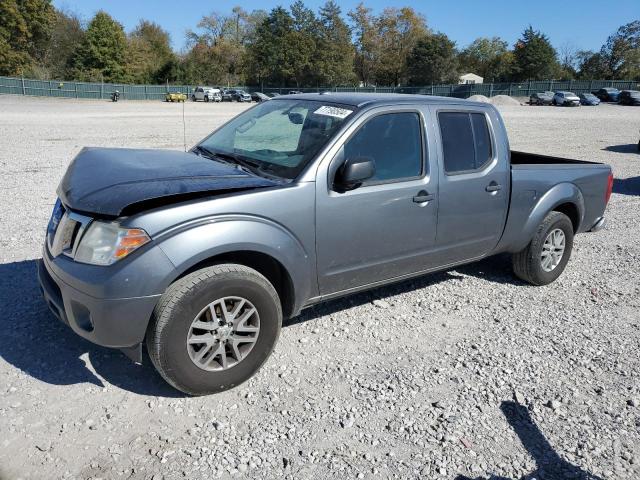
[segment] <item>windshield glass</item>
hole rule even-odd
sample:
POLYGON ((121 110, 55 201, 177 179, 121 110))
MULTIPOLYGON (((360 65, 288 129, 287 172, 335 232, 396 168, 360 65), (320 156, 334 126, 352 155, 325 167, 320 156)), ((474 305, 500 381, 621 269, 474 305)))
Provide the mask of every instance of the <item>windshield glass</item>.
POLYGON ((236 117, 204 140, 200 145, 213 154, 235 158, 246 163, 256 164, 258 169, 288 179, 296 178, 309 162, 328 141, 354 110, 351 106, 330 105, 315 101, 295 100, 274 100, 268 102, 264 102, 236 117))

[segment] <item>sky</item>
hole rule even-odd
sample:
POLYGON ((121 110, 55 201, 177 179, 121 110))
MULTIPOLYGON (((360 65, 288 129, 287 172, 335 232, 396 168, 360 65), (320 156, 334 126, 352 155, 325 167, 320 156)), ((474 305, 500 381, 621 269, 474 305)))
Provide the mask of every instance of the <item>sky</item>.
MULTIPOLYGON (((640 18, 639 0, 616 0, 614 6, 603 0, 565 0, 561 2, 548 0, 502 2, 470 0, 438 1, 366 0, 365 5, 380 13, 385 7, 411 6, 425 16, 430 29, 445 33, 462 48, 478 37, 501 37, 512 45, 529 24, 547 34, 556 48, 568 45, 580 50, 599 50, 608 36, 616 31, 619 26, 640 18)), ((80 14, 81 18, 88 20, 100 9, 104 9, 124 26, 127 32, 133 29, 141 17, 156 22, 170 33, 174 49, 179 52, 185 46, 185 33, 187 29, 194 29, 201 17, 214 11, 227 14, 236 4, 248 11, 259 9, 269 10, 278 5, 288 7, 293 1, 278 1, 252 0, 221 2, 208 2, 204 0, 53 0, 54 5, 58 8, 65 8, 80 14)), ((344 14, 358 4, 359 0, 337 0, 344 14)), ((325 0, 305 0, 305 4, 316 11, 325 0)))

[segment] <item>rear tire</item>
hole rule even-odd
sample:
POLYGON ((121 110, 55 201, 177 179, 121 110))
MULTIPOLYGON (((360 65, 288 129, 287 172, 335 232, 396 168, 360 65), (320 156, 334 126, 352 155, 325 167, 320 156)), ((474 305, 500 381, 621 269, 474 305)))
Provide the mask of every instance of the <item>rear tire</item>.
POLYGON ((563 272, 571 255, 574 233, 571 220, 563 213, 552 211, 545 218, 536 231, 532 240, 523 250, 514 254, 512 259, 513 271, 517 277, 531 284, 540 286, 549 284, 556 280, 563 272), (562 245, 562 250, 560 253, 560 245, 562 245))
POLYGON ((158 303, 147 331, 146 342, 151 361, 165 380, 178 390, 191 395, 205 395, 219 392, 235 387, 252 377, 269 357, 279 336, 282 322, 282 308, 277 292, 268 280, 258 272, 243 265, 231 264, 221 264, 202 269, 188 275, 177 281, 169 287, 158 303), (237 321, 231 321, 235 307, 242 308, 234 317, 237 321), (221 301, 228 315, 221 311, 221 301), (239 338, 252 340, 236 342, 239 338), (249 315, 250 320, 240 318, 249 315))

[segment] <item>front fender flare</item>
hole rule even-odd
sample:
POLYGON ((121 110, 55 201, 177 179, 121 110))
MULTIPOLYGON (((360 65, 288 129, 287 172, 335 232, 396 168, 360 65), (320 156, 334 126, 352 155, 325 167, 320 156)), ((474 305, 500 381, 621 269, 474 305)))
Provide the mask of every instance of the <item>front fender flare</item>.
POLYGON ((294 290, 294 311, 298 311, 307 299, 313 296, 312 292, 314 279, 313 258, 294 234, 281 225, 265 218, 241 215, 226 215, 199 220, 164 233, 155 239, 160 247, 175 266, 174 275, 166 281, 165 288, 191 268, 201 262, 222 254, 244 251, 256 252, 268 255, 278 261, 286 270, 291 278, 294 290))

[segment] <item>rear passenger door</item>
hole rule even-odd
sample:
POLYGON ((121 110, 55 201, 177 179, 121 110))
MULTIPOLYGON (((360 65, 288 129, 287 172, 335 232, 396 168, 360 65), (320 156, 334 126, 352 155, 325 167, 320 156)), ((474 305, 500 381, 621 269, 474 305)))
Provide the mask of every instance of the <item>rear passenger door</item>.
POLYGON ((443 265, 478 258, 490 253, 497 244, 502 234, 507 212, 509 196, 510 172, 508 161, 508 145, 505 138, 500 144, 496 139, 493 126, 502 128, 495 111, 460 106, 454 109, 443 107, 431 107, 434 121, 436 125, 439 159, 439 194, 438 223, 436 243, 439 263, 443 265))

